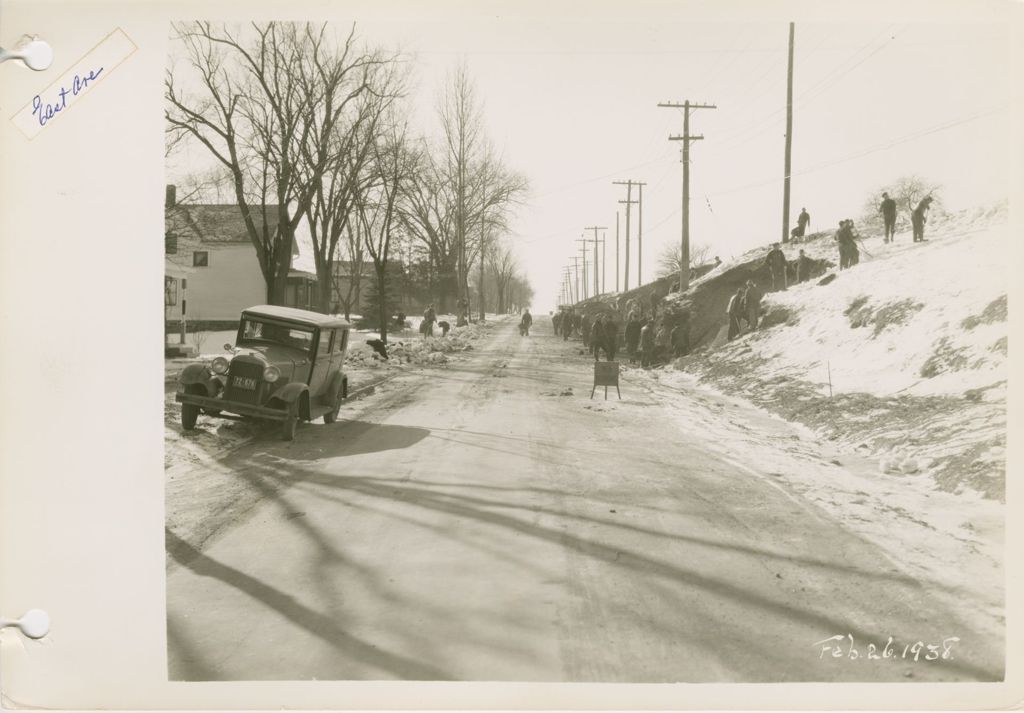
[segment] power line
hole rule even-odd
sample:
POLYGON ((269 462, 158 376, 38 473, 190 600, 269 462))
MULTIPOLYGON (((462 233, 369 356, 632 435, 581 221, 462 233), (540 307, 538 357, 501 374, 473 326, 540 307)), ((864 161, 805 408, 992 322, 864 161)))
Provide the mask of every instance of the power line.
MULTIPOLYGON (((888 40, 883 38, 891 33, 892 24, 885 31, 841 62, 823 77, 802 92, 794 101, 795 106, 803 106, 819 96, 833 86, 842 78, 879 52, 899 33, 903 31, 905 26, 895 31, 888 40), (863 51, 873 48, 866 57, 856 60, 863 51), (874 47, 880 39, 881 43, 874 47), (853 60, 853 65, 847 66, 853 60)), ((760 119, 753 122, 744 130, 737 133, 718 147, 718 153, 728 153, 748 144, 776 125, 775 121, 768 121, 787 110, 784 105, 771 111, 760 119)))
MULTIPOLYGON (((821 163, 791 174, 792 176, 804 175, 859 158, 874 153, 891 148, 913 140, 967 123, 1007 110, 1008 104, 945 123, 901 137, 897 139, 844 156, 821 163)), ((720 191, 709 193, 708 196, 722 196, 774 183, 782 179, 772 178, 743 185, 720 191)))

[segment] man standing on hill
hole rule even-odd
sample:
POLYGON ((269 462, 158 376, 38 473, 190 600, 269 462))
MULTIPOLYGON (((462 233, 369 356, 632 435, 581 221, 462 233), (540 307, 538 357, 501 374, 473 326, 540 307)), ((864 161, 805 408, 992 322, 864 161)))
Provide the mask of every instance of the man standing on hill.
POLYGON ((640 340, 642 325, 638 318, 636 311, 630 313, 625 329, 625 340, 628 354, 630 358, 630 363, 635 363, 637 350, 640 340))
POLYGON ((674 359, 683 356, 689 353, 689 319, 688 312, 684 311, 677 320, 675 325, 671 331, 670 336, 672 348, 672 355, 674 359))
POLYGON ((924 226, 927 219, 925 215, 933 200, 931 196, 926 196, 918 205, 914 210, 912 214, 913 238, 913 242, 920 242, 925 240, 924 235, 924 226))
POLYGON ((884 192, 882 201, 879 209, 883 217, 885 229, 884 242, 888 243, 894 241, 897 205, 895 200, 891 198, 887 192, 884 192))
POLYGON ((807 281, 810 277, 810 273, 812 266, 811 260, 806 256, 805 251, 801 248, 797 262, 797 282, 800 283, 807 281))
POLYGON ((837 241, 839 254, 839 269, 843 270, 851 265, 850 254, 850 247, 852 244, 852 236, 849 231, 845 220, 839 221, 839 228, 835 235, 835 240, 837 241))
POLYGON ((809 226, 810 221, 810 217, 805 208, 802 208, 798 218, 796 231, 795 229, 794 236, 801 238, 805 236, 807 227, 809 226))
POLYGON ((749 330, 754 330, 758 328, 761 305, 761 300, 764 295, 753 280, 748 280, 746 284, 746 289, 744 293, 743 300, 746 313, 745 317, 748 323, 749 330))
POLYGON ((786 271, 787 261, 785 255, 781 249, 779 243, 774 243, 772 249, 767 255, 765 263, 769 268, 771 275, 773 291, 786 290, 786 271))
POLYGON ((740 320, 744 314, 744 289, 741 285, 730 299, 727 306, 727 314, 729 321, 727 339, 731 341, 741 332, 740 320))
POLYGON ((655 344, 654 321, 649 319, 640 330, 641 366, 644 368, 648 368, 652 365, 654 353, 655 344))

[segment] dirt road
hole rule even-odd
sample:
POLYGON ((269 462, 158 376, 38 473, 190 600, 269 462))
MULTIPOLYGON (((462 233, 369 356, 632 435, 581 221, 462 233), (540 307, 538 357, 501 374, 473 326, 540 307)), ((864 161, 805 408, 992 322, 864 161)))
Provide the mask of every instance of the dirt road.
POLYGON ((1004 640, 972 618, 969 604, 956 611, 933 583, 909 574, 891 554, 845 527, 821 509, 691 433, 642 380, 624 378, 621 399, 590 398, 591 363, 575 342, 562 342, 543 318, 528 339, 505 322, 469 361, 400 376, 331 425, 306 424, 291 443, 262 439, 235 450, 217 464, 263 496, 219 527, 201 543, 168 529, 168 641, 170 677, 175 680, 356 679, 689 682, 1001 680, 1004 640))

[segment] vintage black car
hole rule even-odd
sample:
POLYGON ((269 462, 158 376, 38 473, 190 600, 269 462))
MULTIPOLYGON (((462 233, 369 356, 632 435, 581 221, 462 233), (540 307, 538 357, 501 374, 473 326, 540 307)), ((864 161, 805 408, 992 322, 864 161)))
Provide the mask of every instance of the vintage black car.
POLYGON ((327 424, 336 420, 342 401, 348 396, 348 380, 343 370, 351 325, 345 319, 304 310, 277 306, 257 306, 243 310, 235 345, 225 344, 230 357, 219 356, 209 363, 190 364, 180 373, 176 401, 181 403, 181 419, 184 430, 194 429, 200 411, 209 415, 236 419, 248 417, 281 421, 283 439, 292 441, 298 420, 312 420, 321 416, 327 424))

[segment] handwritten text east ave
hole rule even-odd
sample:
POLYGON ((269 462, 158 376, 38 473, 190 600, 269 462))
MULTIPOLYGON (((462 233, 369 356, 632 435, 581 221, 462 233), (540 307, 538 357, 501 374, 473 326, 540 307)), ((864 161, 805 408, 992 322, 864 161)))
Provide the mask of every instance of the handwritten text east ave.
POLYGON ((70 87, 60 87, 57 100, 53 103, 44 103, 38 94, 32 99, 32 114, 36 116, 40 126, 44 126, 47 122, 60 112, 67 108, 67 100, 69 95, 73 97, 84 91, 91 82, 95 81, 103 70, 103 66, 83 76, 76 74, 73 79, 70 87))

